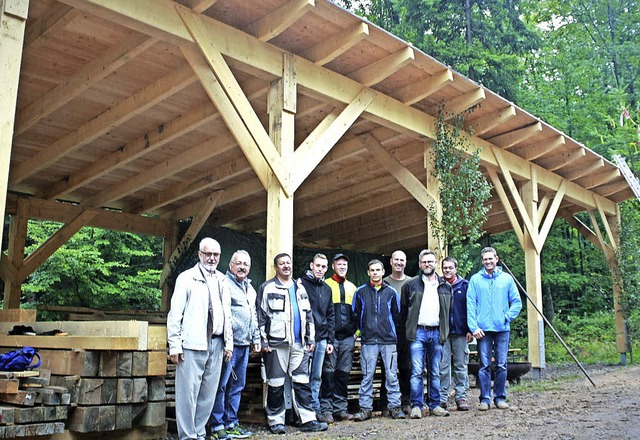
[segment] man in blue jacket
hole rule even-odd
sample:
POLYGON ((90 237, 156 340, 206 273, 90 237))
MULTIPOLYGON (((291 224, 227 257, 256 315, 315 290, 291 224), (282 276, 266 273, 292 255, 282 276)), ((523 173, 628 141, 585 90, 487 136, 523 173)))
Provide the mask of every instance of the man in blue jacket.
POLYGON ((444 280, 452 286, 452 300, 449 324, 449 334, 443 346, 442 358, 440 362, 440 383, 441 389, 440 394, 441 406, 446 409, 452 380, 454 385, 456 406, 458 411, 466 411, 470 409, 467 400, 469 351, 468 344, 473 338, 467 324, 467 299, 468 281, 457 274, 458 260, 450 256, 443 259, 441 266, 444 280))
POLYGON ((496 365, 493 394, 493 400, 496 407, 500 409, 509 409, 506 399, 507 358, 510 335, 510 324, 518 315, 522 307, 522 303, 513 278, 498 266, 498 255, 495 249, 491 247, 486 247, 481 252, 483 269, 471 277, 469 284, 467 299, 467 320, 470 331, 477 340, 479 363, 478 381, 480 386, 480 402, 478 410, 485 411, 490 408, 491 396, 491 372, 492 354, 495 359, 496 365))
POLYGON ((359 399, 360 411, 354 417, 354 421, 363 421, 372 418, 373 400, 373 380, 379 353, 385 366, 388 407, 391 416, 395 419, 403 419, 407 417, 401 409, 401 397, 397 374, 397 337, 396 330, 399 326, 400 312, 400 298, 397 291, 387 283, 383 281, 384 267, 381 261, 375 259, 368 262, 368 274, 371 280, 357 289, 354 295, 352 309, 357 326, 361 333, 361 367, 363 376, 359 392, 359 399))

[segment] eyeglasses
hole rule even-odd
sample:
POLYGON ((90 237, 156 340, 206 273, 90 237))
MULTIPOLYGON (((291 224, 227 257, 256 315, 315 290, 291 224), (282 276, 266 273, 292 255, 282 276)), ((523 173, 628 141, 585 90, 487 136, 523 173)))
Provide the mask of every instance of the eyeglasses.
POLYGON ((221 253, 199 251, 200 253, 208 259, 213 258, 211 257, 218 258, 219 258, 221 254, 221 253))
POLYGON ((423 261, 420 263, 424 264, 433 265, 437 264, 437 261, 433 260, 429 260, 431 261, 423 261))

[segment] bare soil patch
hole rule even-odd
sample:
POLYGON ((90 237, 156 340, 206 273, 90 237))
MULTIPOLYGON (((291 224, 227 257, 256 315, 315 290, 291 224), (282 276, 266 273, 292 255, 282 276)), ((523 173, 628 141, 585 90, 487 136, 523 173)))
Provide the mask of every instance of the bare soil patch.
POLYGON ((640 366, 588 366, 587 370, 598 387, 594 388, 576 366, 551 366, 543 371, 541 381, 530 379, 528 375, 523 377, 520 390, 510 387, 508 394, 510 409, 504 411, 493 408, 486 412, 480 412, 475 408, 479 390, 473 387, 469 393, 472 410, 468 412, 451 411, 450 418, 427 417, 419 420, 394 420, 387 418, 377 417, 365 422, 339 422, 331 425, 326 432, 318 434, 304 434, 294 427, 287 426, 287 434, 278 436, 270 434, 265 425, 246 425, 256 433, 252 438, 259 439, 269 438, 344 439, 438 439, 452 438, 457 440, 494 439, 549 440, 599 439, 624 440, 640 439, 640 366))

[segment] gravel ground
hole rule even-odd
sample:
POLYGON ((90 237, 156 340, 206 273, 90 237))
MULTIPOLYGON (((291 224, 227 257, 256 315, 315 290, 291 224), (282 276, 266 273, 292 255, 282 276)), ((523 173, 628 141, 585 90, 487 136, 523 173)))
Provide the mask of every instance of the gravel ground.
MULTIPOLYGON (((341 422, 332 424, 325 433, 304 434, 294 427, 287 426, 287 434, 278 436, 270 434, 265 425, 244 425, 255 433, 252 439, 279 438, 334 439, 440 439, 453 438, 458 440, 493 439, 554 440, 600 439, 623 440, 640 439, 640 365, 626 366, 591 365, 584 367, 596 384, 595 388, 575 365, 551 365, 542 371, 542 380, 531 379, 528 375, 523 377, 520 386, 511 386, 508 392, 509 409, 478 412, 475 407, 479 390, 473 388, 469 391, 470 401, 474 403, 470 412, 459 412, 452 410, 449 418, 428 417, 418 420, 394 420, 387 418, 377 417, 365 422, 341 422)), ((175 434, 171 434, 169 439, 176 439, 175 434)))

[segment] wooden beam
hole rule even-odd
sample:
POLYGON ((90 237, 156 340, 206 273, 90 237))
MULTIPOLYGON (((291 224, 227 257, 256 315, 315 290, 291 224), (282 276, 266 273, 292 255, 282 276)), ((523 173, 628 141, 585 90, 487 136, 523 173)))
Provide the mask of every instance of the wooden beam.
MULTIPOLYGON (((29 4, 28 0, 17 0, 10 2, 0 2, 0 67, 0 107, 0 157, 0 213, 5 213, 10 168, 12 147, 14 130, 15 114, 17 106, 18 87, 23 49, 23 44, 29 4)), ((0 242, 2 241, 4 225, 4 220, 0 224, 0 242)))
POLYGON ((478 87, 478 88, 452 99, 446 101, 444 107, 445 118, 448 119, 452 118, 486 99, 484 88, 478 87))
POLYGON ((229 133, 225 133, 208 140, 201 144, 179 155, 162 162, 149 169, 98 193, 82 202, 82 206, 91 206, 96 207, 103 206, 109 203, 122 198, 136 191, 141 188, 164 179, 171 175, 176 174, 218 154, 221 154, 236 145, 235 141, 229 133))
POLYGON ((550 156, 537 160, 536 164, 550 171, 554 171, 564 167, 581 158, 586 156, 586 152, 583 147, 579 147, 569 151, 564 152, 559 155, 550 156))
POLYGON ((130 35, 123 37, 122 42, 110 48, 88 63, 73 75, 46 93, 37 100, 18 112, 16 118, 16 135, 20 135, 40 121, 103 79, 157 42, 158 41, 143 34, 130 35))
MULTIPOLYGON (((90 226, 117 231, 156 236, 166 236, 171 227, 169 222, 164 219, 141 216, 109 210, 104 210, 87 225, 90 226)), ((49 201, 38 199, 29 199, 29 204, 28 218, 32 219, 49 220, 61 223, 68 223, 81 214, 83 210, 80 206, 68 203, 49 201)))
POLYGON ((547 214, 544 223, 540 229, 539 238, 540 242, 544 244, 550 230, 555 219, 561 203, 566 192, 566 181, 563 181, 553 199, 553 201, 547 214))
POLYGON ((437 207, 437 202, 428 192, 426 186, 413 174, 392 156, 382 145, 379 141, 371 136, 365 135, 360 137, 367 148, 383 167, 387 169, 409 193, 413 195, 426 211, 432 207, 437 207))
POLYGON ((72 174, 60 181, 43 189, 38 195, 48 199, 57 198, 78 188, 114 170, 125 166, 135 160, 154 151, 188 132, 213 121, 220 117, 215 108, 210 102, 205 102, 174 119, 159 126, 154 130, 143 135, 94 162, 72 174))
POLYGON ((372 86, 384 80, 411 62, 415 61, 415 54, 413 48, 406 47, 381 59, 365 66, 349 74, 352 79, 366 86, 372 86))
POLYGON ((534 135, 542 131, 542 123, 538 122, 529 126, 517 129, 491 138, 487 140, 497 146, 506 149, 513 147, 534 135))
POLYGON ((190 7, 194 12, 198 13, 202 13, 214 5, 218 0, 184 0, 186 1, 185 5, 190 7))
POLYGON ((453 83, 453 74, 450 69, 446 69, 420 81, 414 82, 395 91, 394 95, 402 102, 406 105, 411 105, 424 99, 446 86, 453 83))
POLYGON ((6 271, 2 270, 9 276, 5 276, 4 296, 3 307, 6 309, 19 309, 20 305, 21 291, 21 281, 19 278, 18 268, 23 266, 28 228, 28 213, 29 205, 27 199, 19 198, 17 205, 17 210, 16 214, 11 216, 10 220, 9 239, 7 254, 7 261, 2 261, 2 265, 6 267, 6 271))
POLYGON ((306 58, 318 65, 324 65, 335 59, 361 41, 369 36, 369 26, 363 22, 359 22, 354 27, 346 29, 320 42, 301 53, 301 56, 306 58))
POLYGON ((218 205, 222 192, 216 191, 207 197, 200 210, 197 215, 193 218, 189 227, 176 247, 168 261, 163 267, 160 279, 160 284, 161 288, 166 283, 167 279, 171 274, 186 251, 187 251, 213 210, 218 205))
POLYGON ((229 128, 237 139, 246 156, 261 180, 265 185, 266 175, 262 161, 254 157, 256 146, 281 184, 286 194, 293 194, 289 187, 288 174, 282 163, 281 158, 258 117, 223 57, 214 44, 216 40, 216 35, 211 34, 200 18, 192 13, 178 7, 180 15, 189 31, 196 41, 202 56, 196 56, 192 49, 183 47, 183 53, 194 69, 209 96, 218 108, 229 128), (210 71, 205 71, 205 64, 210 66, 210 71))
POLYGON ((619 169, 615 168, 610 170, 606 170, 599 173, 586 176, 576 180, 575 182, 582 187, 590 189, 595 188, 605 183, 613 180, 617 177, 621 176, 619 169))
POLYGON ((512 228, 522 247, 524 248, 524 234, 506 193, 497 173, 494 169, 488 169, 488 174, 503 206, 508 217, 512 228))
POLYGON ((63 4, 55 4, 29 26, 25 31, 24 44, 24 52, 39 46, 47 41, 60 30, 63 29, 83 12, 81 10, 75 9, 63 4))
POLYGON ((65 243, 77 232, 99 214, 99 210, 93 209, 87 209, 71 221, 63 226, 50 237, 24 260, 23 264, 18 270, 19 277, 18 280, 21 283, 65 243))
POLYGON ((551 152, 557 148, 561 147, 566 144, 566 139, 564 135, 560 135, 545 141, 539 142, 533 145, 518 147, 513 149, 512 152, 528 161, 533 161, 551 152))
POLYGON ((315 7, 315 0, 291 0, 251 24, 245 28, 246 32, 254 36, 261 41, 269 41, 282 33, 299 19, 315 7))
POLYGON ((504 123, 516 116, 516 109, 514 105, 510 105, 501 109, 495 113, 491 113, 473 120, 468 123, 468 127, 475 136, 479 136, 504 123))
POLYGON ((16 185, 32 175, 48 166, 104 134, 114 126, 129 120, 182 89, 197 81, 188 65, 180 69, 173 71, 136 93, 123 100, 110 109, 59 139, 47 148, 41 151, 31 158, 15 166, 12 170, 10 177, 10 185, 16 185))
POLYGON ((561 209, 558 214, 563 218, 593 244, 607 255, 613 255, 613 251, 609 245, 599 239, 596 233, 580 220, 576 217, 569 211, 565 209, 561 209))
POLYGON ((252 171, 246 159, 243 157, 235 161, 217 166, 215 171, 207 171, 188 181, 177 183, 166 190, 155 193, 135 206, 131 207, 130 212, 137 213, 148 213, 169 204, 207 189, 220 186, 230 179, 232 179, 252 171))
POLYGON ((586 165, 584 163, 580 163, 570 168, 565 170, 561 170, 560 174, 568 180, 574 180, 594 173, 598 171, 599 169, 604 167, 604 160, 601 158, 599 158, 586 165))
POLYGON ((610 246, 616 253, 618 250, 618 244, 614 237, 613 229, 610 224, 608 216, 604 212, 600 204, 599 200, 594 200, 597 207, 597 209, 606 232, 609 239, 610 246))
POLYGON ((291 188, 294 192, 299 188, 302 183, 317 166, 343 135, 350 129, 357 118, 363 113, 376 96, 369 89, 363 88, 361 93, 342 111, 335 114, 331 114, 312 131, 301 145, 294 152, 291 182, 291 188))

